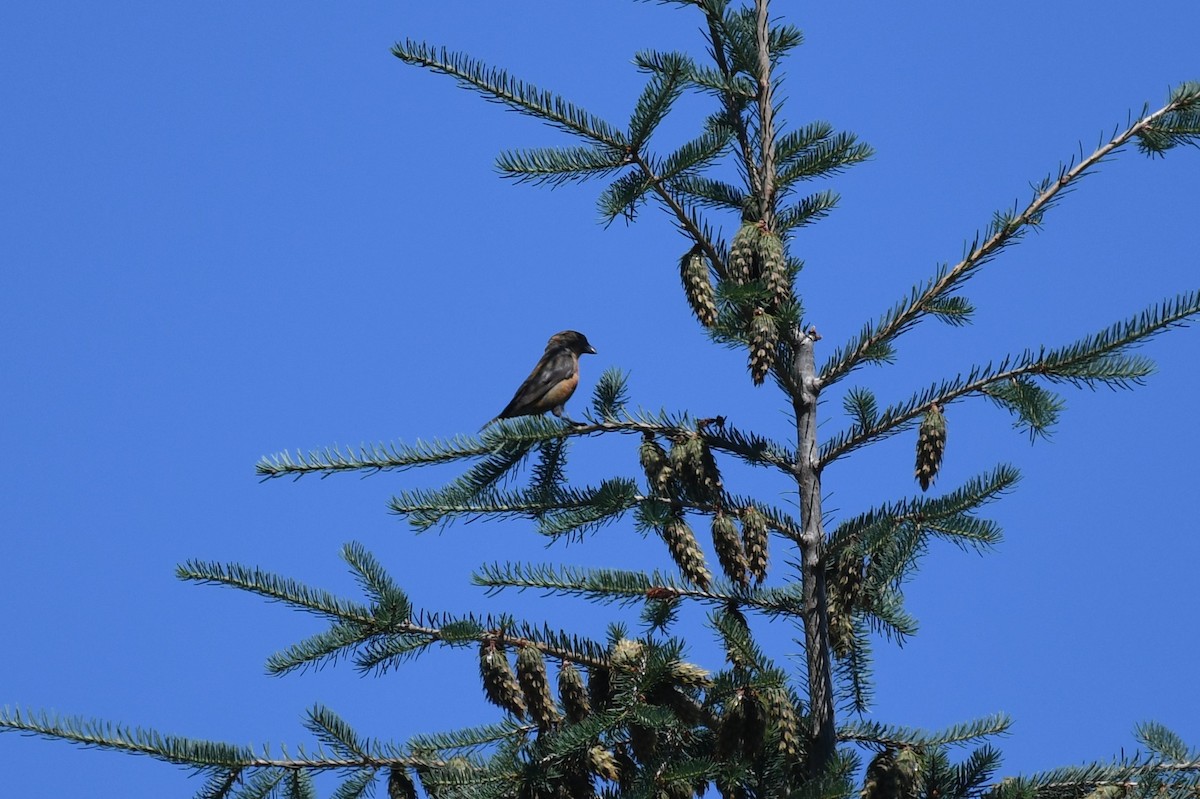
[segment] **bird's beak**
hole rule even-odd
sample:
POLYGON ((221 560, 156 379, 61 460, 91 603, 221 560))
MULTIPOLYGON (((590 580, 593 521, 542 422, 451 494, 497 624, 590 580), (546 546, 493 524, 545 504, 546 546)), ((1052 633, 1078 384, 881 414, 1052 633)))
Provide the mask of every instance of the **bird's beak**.
POLYGON ((597 351, 590 344, 584 352, 588 354, 597 354, 597 351))

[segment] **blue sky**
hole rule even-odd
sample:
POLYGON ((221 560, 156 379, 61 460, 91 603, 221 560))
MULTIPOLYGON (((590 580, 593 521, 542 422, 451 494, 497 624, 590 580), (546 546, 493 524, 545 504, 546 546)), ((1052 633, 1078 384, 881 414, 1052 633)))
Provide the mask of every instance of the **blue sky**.
MULTIPOLYGON (((501 149, 568 142, 559 134, 393 59, 388 47, 406 35, 468 51, 622 124, 643 80, 629 61, 639 48, 701 48, 696 17, 663 5, 628 3, 49 3, 0 7, 0 478, 4 487, 0 701, 239 743, 306 742, 301 715, 314 701, 329 705, 369 736, 389 739, 496 718, 481 698, 473 653, 438 652, 382 678, 362 678, 348 666, 279 679, 263 676, 266 656, 319 628, 319 622, 236 592, 179 583, 173 566, 191 557, 256 565, 354 596, 339 548, 354 539, 373 550, 420 606, 435 610, 509 610, 600 636, 606 619, 637 614, 515 594, 486 599, 468 584, 471 570, 494 559, 653 568, 670 563, 660 542, 644 541, 624 522, 580 544, 546 550, 526 523, 471 524, 417 537, 385 508, 393 491, 450 479, 452 471, 257 483, 252 465, 269 452, 470 433, 505 404, 553 331, 582 329, 597 348, 572 407, 581 410, 604 367, 627 369, 635 405, 728 415, 738 426, 786 437, 785 404, 772 387, 752 388, 740 354, 708 345, 679 292, 676 261, 687 245, 652 207, 634 226, 597 224, 596 185, 550 191, 502 182, 492 164, 501 149)), ((1073 391, 1053 440, 1031 445, 1004 413, 978 401, 952 405, 942 489, 1008 461, 1025 474, 1017 491, 989 509, 1007 537, 988 557, 935 545, 907 594, 923 630, 902 649, 878 642, 876 720, 934 728, 1004 710, 1015 718, 1004 774, 1070 764, 1132 750, 1134 724, 1157 719, 1200 746, 1197 627, 1194 415, 1200 330, 1175 331, 1145 348, 1162 369, 1138 392, 1073 391)), ((1028 185, 1200 72, 1195 42, 1200 6, 1187 0, 1133 6, 1065 0, 1056 3, 774 4, 808 39, 786 67, 784 124, 824 119, 874 145, 876 158, 831 182, 843 204, 829 219, 802 231, 791 247, 807 264, 798 288, 830 351, 947 260, 998 210, 1028 197, 1028 185)), ((1009 351, 1066 343, 1195 285, 1200 152, 1188 148, 1151 161, 1130 150, 1104 166, 1047 216, 1045 229, 995 261, 968 288, 978 321, 965 331, 929 324, 903 339, 897 366, 855 373, 885 402, 1009 351)), ((13 796, 189 796, 200 784, 166 764, 0 735, 0 769, 13 796)), ((911 433, 828 469, 826 506, 835 519, 914 493, 911 433)), ((636 473, 635 440, 576 445, 571 479, 636 473)), ((731 488, 787 503, 786 485, 729 467, 731 488)), ((716 666, 710 634, 696 629, 694 658, 716 666)), ((822 430, 831 435, 846 422, 831 396, 822 430)), ((686 118, 662 131, 662 149, 691 132, 686 118)), ((761 628, 785 656, 791 630, 761 628)), ((776 575, 788 553, 777 543, 776 575)))

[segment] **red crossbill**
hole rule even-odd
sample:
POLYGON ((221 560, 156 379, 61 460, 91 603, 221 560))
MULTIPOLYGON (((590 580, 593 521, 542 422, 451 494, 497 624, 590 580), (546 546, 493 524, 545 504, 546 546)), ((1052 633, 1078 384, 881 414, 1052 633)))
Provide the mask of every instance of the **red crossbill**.
POLYGON ((500 419, 529 415, 536 415, 551 411, 556 416, 571 423, 564 411, 564 404, 572 396, 579 382, 579 355, 597 353, 582 333, 568 330, 557 333, 551 337, 541 358, 531 373, 521 385, 512 399, 502 411, 484 427, 500 419))

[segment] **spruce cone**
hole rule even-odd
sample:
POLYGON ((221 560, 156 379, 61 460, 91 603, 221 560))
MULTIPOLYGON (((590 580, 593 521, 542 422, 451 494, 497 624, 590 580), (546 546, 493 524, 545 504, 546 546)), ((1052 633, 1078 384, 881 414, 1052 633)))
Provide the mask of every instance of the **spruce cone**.
POLYGON ((767 557, 768 533, 766 518, 753 506, 748 506, 740 514, 742 526, 742 535, 749 571, 759 584, 763 581, 767 573, 768 555, 767 557))
POLYGON ((698 701, 682 690, 667 684, 661 684, 650 690, 645 699, 650 704, 667 708, 675 715, 684 726, 690 727, 696 725, 701 720, 702 706, 698 701))
POLYGON ((580 673, 571 663, 564 663, 560 668, 558 674, 558 684, 560 700, 568 720, 573 723, 578 722, 590 714, 591 710, 588 693, 580 673))
POLYGON ((912 799, 916 794, 916 781, 919 764, 918 757, 912 749, 906 747, 901 749, 889 748, 878 754, 873 758, 867 769, 861 794, 862 799, 912 799))
POLYGON ((685 520, 679 516, 674 516, 665 523, 661 533, 668 546, 671 556, 687 579, 702 590, 707 590, 711 580, 711 575, 705 565, 703 552, 700 548, 693 532, 685 520))
POLYGON ((558 779, 552 779, 550 791, 547 796, 556 799, 596 799, 594 781, 588 760, 585 756, 576 755, 564 759, 561 766, 562 774, 558 779))
POLYGON ((744 549, 736 527, 731 518, 719 511, 714 516, 712 522, 712 532, 714 547, 723 570, 729 579, 744 588, 748 588, 750 583, 748 571, 749 567, 744 549))
POLYGON ((591 706, 599 710, 605 709, 609 704, 611 697, 611 673, 607 668, 599 666, 589 666, 587 687, 591 706))
POLYGON ((630 747, 634 756, 644 764, 653 760, 658 747, 658 736, 654 729, 644 726, 637 722, 631 722, 628 727, 630 747))
POLYGON ((612 667, 617 670, 629 673, 639 672, 644 664, 644 646, 641 642, 623 637, 613 645, 609 660, 612 667))
POLYGON ((392 766, 389 771, 387 786, 388 799, 417 799, 417 793, 412 780, 404 768, 397 766, 392 766))
POLYGON ((915 476, 918 478, 923 491, 927 490, 940 468, 946 441, 946 422, 940 406, 935 403, 927 411, 920 426, 918 441, 915 476))
POLYGON ((864 565, 861 557, 849 549, 838 554, 826 568, 826 584, 831 645, 836 656, 843 659, 851 655, 854 639, 853 613, 859 608, 861 597, 864 565))
POLYGON ((521 695, 521 689, 513 672, 506 653, 502 645, 490 639, 480 643, 480 670, 484 691, 489 701, 520 719, 525 718, 526 708, 521 695))
POLYGON ((762 747, 765 737, 767 720, 755 691, 751 688, 742 688, 726 703, 724 712, 718 721, 717 738, 716 744, 718 756, 724 760, 740 757, 751 759, 756 758, 762 747))
POLYGON ((759 277, 761 273, 759 253, 759 241, 763 231, 756 221, 743 222, 731 243, 729 254, 729 278, 737 285, 746 285, 759 277))
POLYGON ((740 754, 743 746, 746 720, 744 689, 739 691, 726 702, 722 713, 718 720, 716 747, 716 753, 721 760, 728 760, 740 754))
POLYGON ((530 716, 537 721, 539 729, 546 729, 559 720, 559 716, 550 693, 543 656, 536 647, 526 645, 519 649, 517 659, 517 670, 518 680, 529 709, 530 716))
POLYGON ((747 759, 756 760, 762 750, 766 735, 768 718, 758 693, 754 688, 746 688, 745 693, 745 715, 746 719, 743 743, 743 754, 747 759))
POLYGON ((700 245, 697 244, 683 256, 680 263, 681 277, 685 293, 690 306, 700 323, 707 328, 711 328, 716 321, 717 313, 714 296, 714 289, 710 280, 707 260, 700 245))
POLYGON ((718 469, 710 448, 699 434, 686 434, 674 441, 668 457, 675 476, 679 479, 685 495, 703 503, 719 503, 720 497, 723 487, 718 469))
POLYGON ((687 687, 702 688, 712 687, 713 682, 709 672, 695 664, 675 660, 671 665, 669 670, 670 676, 675 685, 687 687))
POLYGON ((779 308, 791 299, 792 289, 790 276, 785 257, 783 244, 780 237, 770 232, 764 232, 760 235, 758 251, 761 261, 763 283, 772 296, 772 308, 779 308))
POLYGON ((749 344, 749 365, 753 383, 760 386, 774 363, 778 334, 775 319, 760 308, 756 308, 748 330, 749 344))
POLYGON ((588 766, 593 773, 605 780, 616 783, 620 778, 620 771, 617 760, 612 752, 602 747, 596 746, 590 748, 587 754, 588 766))
POLYGON ((799 723, 796 708, 787 689, 783 687, 773 687, 766 691, 763 698, 768 717, 778 731, 778 744, 780 752, 788 759, 796 758, 800 751, 801 743, 799 723))
POLYGON ((659 494, 666 494, 668 486, 674 475, 674 471, 670 464, 667 454, 651 432, 644 432, 642 443, 639 450, 639 458, 652 492, 659 494))

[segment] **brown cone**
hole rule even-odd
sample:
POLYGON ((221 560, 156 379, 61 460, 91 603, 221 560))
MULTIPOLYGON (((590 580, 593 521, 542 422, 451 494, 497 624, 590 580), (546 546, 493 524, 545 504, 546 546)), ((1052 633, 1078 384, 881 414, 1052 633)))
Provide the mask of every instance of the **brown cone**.
POLYGON ((749 363, 752 379, 755 385, 762 385, 774 362, 778 333, 775 319, 760 308, 756 308, 748 329, 749 363))
POLYGON ((480 670, 484 691, 489 701, 521 719, 525 718, 526 708, 521 693, 520 687, 514 674, 503 646, 491 639, 480 642, 480 670))
POLYGON ((915 475, 918 479, 923 491, 927 490, 938 472, 943 458, 946 439, 946 421, 940 406, 935 403, 927 411, 921 423, 918 438, 915 475))
POLYGON ((735 524, 731 518, 718 510, 712 521, 712 532, 714 547, 723 570, 729 579, 743 588, 750 587, 749 568, 745 552, 735 524))
POLYGON ((536 647, 527 645, 519 649, 517 659, 517 677, 531 716, 536 720, 540 729, 546 729, 558 721, 559 716, 550 693, 543 656, 536 647))
POLYGON ((740 514, 743 542, 750 574, 760 583, 765 579, 767 573, 768 559, 767 551, 768 547, 768 531, 766 519, 754 506, 747 506, 740 514))
POLYGON ((688 581, 703 590, 707 590, 712 576, 706 567, 703 553, 691 528, 681 516, 674 516, 664 524, 661 534, 667 544, 672 557, 688 581))
POLYGON ((711 328, 716 321, 717 309, 715 304, 714 291, 709 274, 708 263, 698 243, 681 258, 680 266, 682 283, 689 305, 699 321, 703 326, 711 328))

